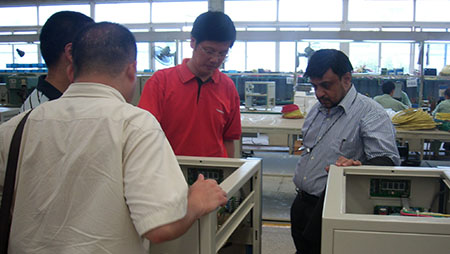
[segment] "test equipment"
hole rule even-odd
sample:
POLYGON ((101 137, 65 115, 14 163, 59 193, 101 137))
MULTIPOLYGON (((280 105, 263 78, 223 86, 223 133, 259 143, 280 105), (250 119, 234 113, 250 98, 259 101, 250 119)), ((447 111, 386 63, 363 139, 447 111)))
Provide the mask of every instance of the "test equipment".
POLYGON ((226 206, 208 214, 199 219, 184 235, 174 240, 159 244, 150 244, 150 253, 154 254, 171 253, 210 254, 214 253, 229 254, 243 254, 250 253, 257 254, 261 253, 261 182, 262 178, 261 159, 245 159, 201 157, 177 156, 179 164, 188 184, 192 184, 200 173, 206 178, 215 179, 227 194, 229 200, 226 206))
POLYGON ((420 168, 368 166, 348 167, 338 167, 334 166, 330 167, 323 211, 322 230, 322 254, 331 254, 381 253, 386 254, 409 253, 447 253, 450 249, 450 203, 449 199, 450 187, 450 168, 420 168))

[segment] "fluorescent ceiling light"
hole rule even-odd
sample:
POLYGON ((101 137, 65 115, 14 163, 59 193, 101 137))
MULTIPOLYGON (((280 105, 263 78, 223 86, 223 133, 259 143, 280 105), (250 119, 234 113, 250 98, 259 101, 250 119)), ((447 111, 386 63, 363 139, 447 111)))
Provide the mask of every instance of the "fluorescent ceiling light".
POLYGON ((431 43, 446 44, 450 44, 450 41, 440 41, 432 40, 428 40, 424 42, 427 43, 431 43))
POLYGON ((130 29, 131 32, 149 32, 149 29, 130 29))
POLYGON ((262 27, 250 27, 246 29, 248 30, 246 31, 276 31, 276 28, 270 28, 266 27, 268 28, 262 27))
POLYGON ((313 27, 312 26, 311 31, 340 31, 340 28, 335 28, 331 27, 325 28, 313 27))
POLYGON ((363 40, 363 42, 378 43, 413 43, 416 41, 410 40, 363 40))
POLYGON ((153 30, 156 32, 178 32, 181 30, 178 28, 157 28, 153 30))
POLYGON ((309 28, 305 27, 280 27, 280 31, 309 31, 309 28))
POLYGON ((300 41, 307 42, 339 42, 343 43, 348 42, 352 42, 355 40, 345 39, 304 39, 300 41))
POLYGON ((182 29, 183 32, 191 32, 191 31, 193 27, 191 26, 183 26, 182 29))
POLYGON ((35 31, 14 31, 13 34, 16 35, 20 35, 33 34, 37 34, 37 32, 35 31))

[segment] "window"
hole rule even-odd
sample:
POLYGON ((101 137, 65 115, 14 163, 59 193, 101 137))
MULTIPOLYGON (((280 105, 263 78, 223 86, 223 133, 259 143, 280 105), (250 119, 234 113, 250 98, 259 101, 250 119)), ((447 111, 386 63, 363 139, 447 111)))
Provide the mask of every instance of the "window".
POLYGON ((403 73, 408 73, 409 68, 410 56, 410 43, 381 43, 381 68, 394 69, 403 68, 403 73))
POLYGON ((21 64, 28 63, 38 63, 38 45, 36 44, 15 44, 14 46, 13 44, 14 56, 14 63, 23 63, 21 64), (22 51, 26 53, 21 57, 17 54, 16 49, 20 49, 22 51))
POLYGON ((95 22, 107 21, 125 24, 130 23, 150 23, 150 3, 118 3, 114 4, 95 4, 95 22))
POLYGON ((73 11, 82 13, 89 17, 90 15, 90 6, 88 5, 58 5, 54 6, 39 6, 39 25, 44 25, 48 18, 54 14, 54 13, 62 11, 73 11))
MULTIPOLYGON (((181 54, 182 58, 182 59, 189 58, 193 57, 192 56, 193 50, 190 45, 190 41, 186 41, 182 42, 182 53, 181 51, 182 55, 181 54)), ((183 61, 179 61, 180 64, 183 61)))
POLYGON ((299 48, 305 48, 308 46, 309 46, 314 50, 316 51, 320 49, 335 49, 339 50, 340 48, 340 43, 338 42, 332 41, 328 42, 324 40, 325 41, 316 41, 304 42, 304 44, 299 44, 299 48), (300 47, 300 45, 305 45, 305 47, 300 47))
MULTIPOLYGON (((310 42, 303 41, 305 42, 298 42, 297 47, 298 54, 305 54, 305 49, 309 47, 313 49, 315 51, 322 49, 337 49, 341 48, 339 42, 314 41, 308 41, 310 42)), ((305 72, 308 64, 308 57, 306 56, 301 56, 298 58, 299 64, 298 68, 297 66, 297 71, 300 72, 305 72)), ((295 62, 295 57, 294 60, 295 62)), ((281 62, 280 65, 281 67, 281 62)))
POLYGON ((6 7, 4 8, 0 8, 0 22, 1 26, 32 26, 37 25, 37 7, 6 7))
POLYGON ((375 72, 379 73, 378 61, 379 51, 379 43, 372 43, 354 42, 350 44, 349 57, 355 71, 359 69, 365 68, 369 72, 375 72))
POLYGON ((450 17, 449 13, 450 9, 450 0, 416 0, 416 21, 424 21, 445 22, 450 22, 450 17))
POLYGON ((194 22, 197 17, 204 12, 208 11, 208 5, 207 1, 193 1, 189 2, 152 2, 152 23, 164 23, 187 22, 194 22))
POLYGON ((255 70, 262 69, 270 71, 275 71, 275 42, 247 42, 247 66, 246 70, 255 70))
MULTIPOLYGON (((285 72, 294 72, 295 68, 296 56, 297 55, 295 51, 295 42, 280 42, 280 70, 278 71, 285 72)), ((297 70, 302 67, 300 65, 297 69, 297 70)))
POLYGON ((2 44, 4 45, 0 45, 0 69, 5 69, 7 64, 13 63, 13 53, 12 55, 13 50, 11 45, 6 45, 2 44))
POLYGON ((437 69, 437 73, 444 67, 445 45, 446 44, 432 43, 427 43, 426 45, 425 43, 424 60, 424 68, 435 68, 437 69))
POLYGON ((138 71, 142 71, 146 70, 150 68, 149 59, 150 59, 149 50, 149 43, 144 42, 142 43, 137 43, 137 69, 138 71))
POLYGON ((239 21, 276 21, 276 10, 277 9, 275 0, 267 0, 245 1, 235 1, 225 0, 224 4, 225 6, 225 12, 234 22, 239 21))
POLYGON ((446 44, 446 58, 445 65, 450 65, 450 43, 448 44, 446 44))
POLYGON ((229 55, 224 64, 225 69, 228 70, 244 71, 246 66, 246 62, 245 55, 246 57, 245 48, 245 42, 243 42, 235 41, 234 45, 233 46, 229 51, 229 55))
POLYGON ((279 21, 342 21, 342 1, 334 0, 313 0, 315 1, 307 0, 279 0, 279 21))
POLYGON ((413 0, 349 0, 349 12, 348 17, 349 21, 413 21, 413 0))

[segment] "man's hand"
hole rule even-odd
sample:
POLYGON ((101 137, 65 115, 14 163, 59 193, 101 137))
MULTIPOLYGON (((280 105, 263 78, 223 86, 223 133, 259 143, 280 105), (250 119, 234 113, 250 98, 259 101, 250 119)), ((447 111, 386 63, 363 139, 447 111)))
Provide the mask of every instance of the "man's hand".
MULTIPOLYGON (((358 160, 349 159, 342 156, 340 156, 336 162, 335 165, 338 166, 359 166, 363 164, 358 160)), ((330 167, 331 166, 328 166, 324 169, 328 172, 330 167)))
POLYGON ((188 203, 189 208, 193 213, 198 218, 216 209, 217 207, 226 205, 227 201, 227 195, 217 183, 214 179, 207 179, 205 180, 203 175, 199 174, 197 179, 195 183, 191 186, 189 190, 188 203))
POLYGON ((203 175, 199 174, 196 182, 189 188, 187 213, 182 219, 165 225, 160 226, 149 231, 144 236, 153 243, 159 243, 174 239, 185 233, 197 219, 206 214, 227 203, 227 196, 215 180, 209 179, 205 180, 203 175))

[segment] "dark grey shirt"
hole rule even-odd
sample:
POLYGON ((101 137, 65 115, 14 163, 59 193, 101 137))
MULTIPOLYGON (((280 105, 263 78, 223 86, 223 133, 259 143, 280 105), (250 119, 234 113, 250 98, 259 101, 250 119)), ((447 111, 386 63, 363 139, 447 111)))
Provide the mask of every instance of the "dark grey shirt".
POLYGON ((395 129, 388 115, 382 107, 372 99, 358 93, 353 85, 339 104, 328 112, 327 108, 323 107, 320 103, 316 103, 308 114, 302 129, 304 150, 299 160, 295 171, 294 182, 299 189, 313 195, 319 196, 325 187, 328 175, 325 169, 328 165, 335 164, 339 156, 343 156, 347 158, 364 162, 373 158, 382 156, 390 158, 395 165, 399 165, 400 160, 395 140, 395 129))

